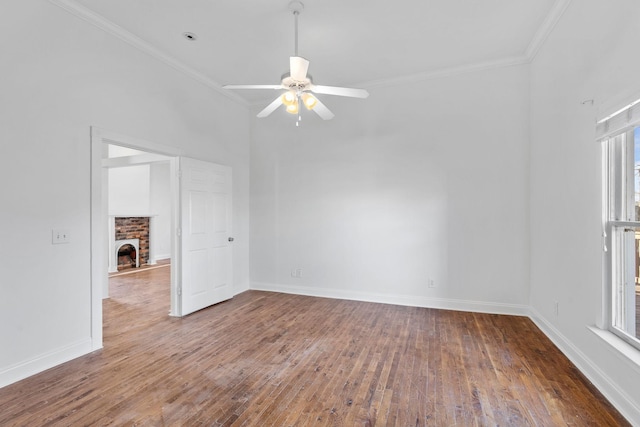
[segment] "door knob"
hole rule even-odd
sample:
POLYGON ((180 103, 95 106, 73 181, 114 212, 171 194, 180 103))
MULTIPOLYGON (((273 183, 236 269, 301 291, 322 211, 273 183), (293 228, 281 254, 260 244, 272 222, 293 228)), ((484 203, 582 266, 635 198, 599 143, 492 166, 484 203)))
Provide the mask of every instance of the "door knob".
POLYGON ((228 241, 231 242, 235 241, 234 240, 234 238, 232 237, 228 237, 228 241))

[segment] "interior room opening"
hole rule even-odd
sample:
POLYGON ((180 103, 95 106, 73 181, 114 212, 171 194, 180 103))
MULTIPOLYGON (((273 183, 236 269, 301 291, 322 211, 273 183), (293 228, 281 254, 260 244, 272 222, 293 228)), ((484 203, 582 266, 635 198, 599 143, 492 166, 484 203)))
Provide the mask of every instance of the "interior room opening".
MULTIPOLYGON (((155 285, 143 279, 137 273, 151 269, 169 269, 171 264, 172 244, 171 233, 172 197, 170 189, 171 183, 169 157, 113 144, 104 143, 103 148, 103 190, 107 193, 106 202, 107 206, 104 226, 107 230, 107 260, 109 278, 105 298, 115 295, 112 286, 118 286, 118 294, 140 292, 141 288, 155 285), (128 275, 125 285, 120 279, 116 285, 113 278, 128 275)), ((167 300, 163 302, 169 314, 170 307, 170 292, 166 291, 167 300)))

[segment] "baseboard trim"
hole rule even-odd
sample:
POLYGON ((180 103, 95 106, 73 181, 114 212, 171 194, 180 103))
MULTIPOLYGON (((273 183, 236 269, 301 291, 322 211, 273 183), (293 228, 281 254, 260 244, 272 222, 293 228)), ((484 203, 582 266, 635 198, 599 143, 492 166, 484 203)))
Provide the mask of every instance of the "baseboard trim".
POLYGON ((418 307, 485 313, 524 316, 529 316, 529 307, 525 305, 497 303, 479 301, 426 297, 420 297, 404 295, 395 295, 337 289, 308 287, 284 285, 260 282, 251 282, 250 289, 255 290, 319 297, 340 299, 418 307))
POLYGON ((559 331, 533 308, 531 308, 529 317, 543 332, 594 385, 625 418, 633 425, 640 425, 640 408, 633 403, 633 399, 625 393, 618 389, 613 381, 594 363, 579 349, 574 345, 559 331))
POLYGON ((250 284, 251 283, 245 282, 241 283, 243 284, 235 284, 234 287, 234 291, 233 289, 234 296, 251 289, 250 284))
POLYGON ((93 351, 92 346, 92 340, 88 338, 54 350, 20 363, 6 367, 0 370, 0 388, 16 382, 71 360, 89 353, 93 351))

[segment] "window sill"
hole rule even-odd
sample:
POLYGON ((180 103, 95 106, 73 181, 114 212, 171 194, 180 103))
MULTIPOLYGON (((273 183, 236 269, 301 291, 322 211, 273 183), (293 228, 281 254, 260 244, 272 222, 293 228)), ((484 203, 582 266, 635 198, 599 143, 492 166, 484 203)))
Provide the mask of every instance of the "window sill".
POLYGON ((611 332, 592 326, 588 326, 588 329, 610 346, 609 347, 633 365, 638 373, 640 373, 640 351, 611 332))

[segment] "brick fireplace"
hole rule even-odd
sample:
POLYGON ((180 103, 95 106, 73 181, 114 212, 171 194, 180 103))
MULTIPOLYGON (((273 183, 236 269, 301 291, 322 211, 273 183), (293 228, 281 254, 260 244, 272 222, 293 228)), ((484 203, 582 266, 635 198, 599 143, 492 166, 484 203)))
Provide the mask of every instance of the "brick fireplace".
POLYGON ((108 240, 109 244, 108 257, 108 273, 114 273, 125 268, 137 267, 143 265, 155 265, 157 261, 153 246, 151 240, 154 235, 155 219, 155 215, 151 214, 137 214, 132 215, 122 214, 113 214, 109 215, 108 230, 108 240))
POLYGON ((140 265, 149 264, 149 247, 150 225, 150 217, 114 217, 115 222, 114 227, 116 241, 138 239, 139 243, 139 261, 140 265))

